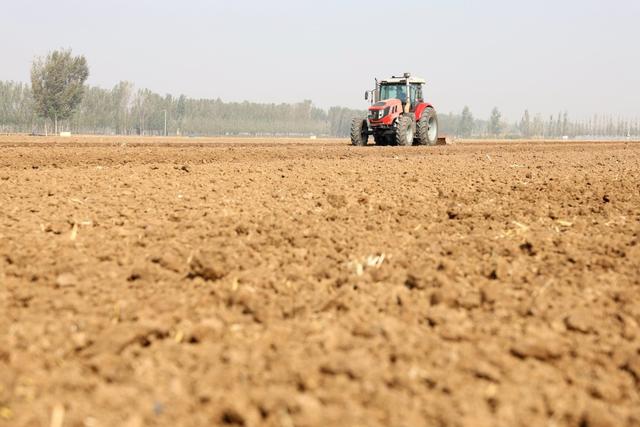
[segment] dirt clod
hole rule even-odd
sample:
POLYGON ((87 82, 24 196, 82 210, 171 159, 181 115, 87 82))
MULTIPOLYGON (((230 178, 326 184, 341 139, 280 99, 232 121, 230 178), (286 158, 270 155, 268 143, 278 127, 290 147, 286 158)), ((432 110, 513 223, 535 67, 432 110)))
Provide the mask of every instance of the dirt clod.
POLYGON ((566 327, 570 330, 580 332, 585 334, 593 331, 593 318, 591 313, 586 309, 578 309, 580 310, 575 310, 568 315, 564 320, 566 327))
POLYGON ((327 200, 331 206, 332 206, 337 209, 343 208, 347 205, 347 201, 345 196, 341 194, 330 194, 328 195, 327 196, 327 200))
POLYGON ((230 270, 228 256, 223 252, 216 250, 200 250, 192 255, 189 265, 189 277, 193 278, 198 277, 208 281, 216 281, 226 276, 230 270))
POLYGON ((534 358, 543 361, 547 361, 559 358, 565 353, 566 349, 562 343, 550 336, 540 336, 536 337, 527 337, 512 345, 511 351, 515 356, 523 358, 534 358))
POLYGON ((70 273, 62 273, 56 277, 55 283, 56 285, 57 286, 62 288, 75 286, 78 282, 77 278, 74 274, 70 273))

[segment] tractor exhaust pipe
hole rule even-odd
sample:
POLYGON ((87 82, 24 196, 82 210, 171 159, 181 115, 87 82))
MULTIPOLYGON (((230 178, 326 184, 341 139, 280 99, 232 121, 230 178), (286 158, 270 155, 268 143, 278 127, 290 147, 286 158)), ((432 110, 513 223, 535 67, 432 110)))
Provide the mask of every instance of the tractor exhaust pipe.
POLYGON ((374 103, 378 102, 380 94, 380 84, 377 78, 375 78, 375 87, 373 97, 373 101, 374 103))
POLYGON ((404 111, 405 113, 409 113, 411 108, 410 93, 410 86, 409 79, 411 75, 410 73, 404 73, 403 77, 404 76, 406 84, 406 101, 404 107, 404 111))

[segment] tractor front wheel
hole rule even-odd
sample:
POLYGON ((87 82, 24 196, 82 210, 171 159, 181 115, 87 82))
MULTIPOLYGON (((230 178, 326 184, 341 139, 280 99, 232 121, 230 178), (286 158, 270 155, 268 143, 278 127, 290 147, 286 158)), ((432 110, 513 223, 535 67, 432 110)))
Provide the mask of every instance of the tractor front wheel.
POLYGON ((423 112, 421 117, 416 126, 416 139, 419 144, 432 146, 437 144, 438 136, 438 119, 435 110, 431 107, 427 107, 423 112))
POLYGON ((397 146, 412 146, 415 133, 415 122, 412 116, 408 114, 400 116, 397 121, 395 132, 395 138, 397 146))
POLYGON ((368 124, 366 119, 354 118, 352 121, 350 134, 351 138, 351 144, 354 146, 363 146, 367 145, 369 133, 368 130, 368 124))

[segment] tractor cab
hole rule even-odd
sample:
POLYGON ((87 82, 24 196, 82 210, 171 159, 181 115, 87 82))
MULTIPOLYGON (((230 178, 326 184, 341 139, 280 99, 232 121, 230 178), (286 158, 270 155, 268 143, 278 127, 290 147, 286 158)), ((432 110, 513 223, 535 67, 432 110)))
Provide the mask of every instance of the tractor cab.
POLYGON ((378 88, 376 98, 380 101, 384 101, 394 99, 398 99, 405 108, 405 112, 414 112, 416 108, 423 100, 423 86, 426 82, 422 79, 416 78, 394 78, 381 81, 378 88), (409 93, 408 100, 408 109, 407 106, 407 92, 409 93))

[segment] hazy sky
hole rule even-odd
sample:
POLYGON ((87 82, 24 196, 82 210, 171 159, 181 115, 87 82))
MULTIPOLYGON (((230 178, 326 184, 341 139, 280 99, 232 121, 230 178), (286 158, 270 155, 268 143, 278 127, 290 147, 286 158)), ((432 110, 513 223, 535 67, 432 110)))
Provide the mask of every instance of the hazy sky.
POLYGON ((539 0, 533 1, 481 0, 403 1, 275 0, 271 1, 163 0, 3 0, 0 22, 0 80, 28 81, 32 57, 46 54, 49 50, 64 47, 86 56, 91 69, 90 84, 109 88, 122 79, 161 93, 237 101, 288 102, 309 99, 321 107, 336 105, 366 108, 362 92, 373 85, 373 78, 410 71, 428 80, 427 96, 440 112, 459 111, 467 103, 477 117, 487 117, 492 106, 498 106, 509 120, 519 118, 525 108, 548 115, 567 109, 572 117, 582 117, 600 112, 640 117, 640 0, 539 0))

